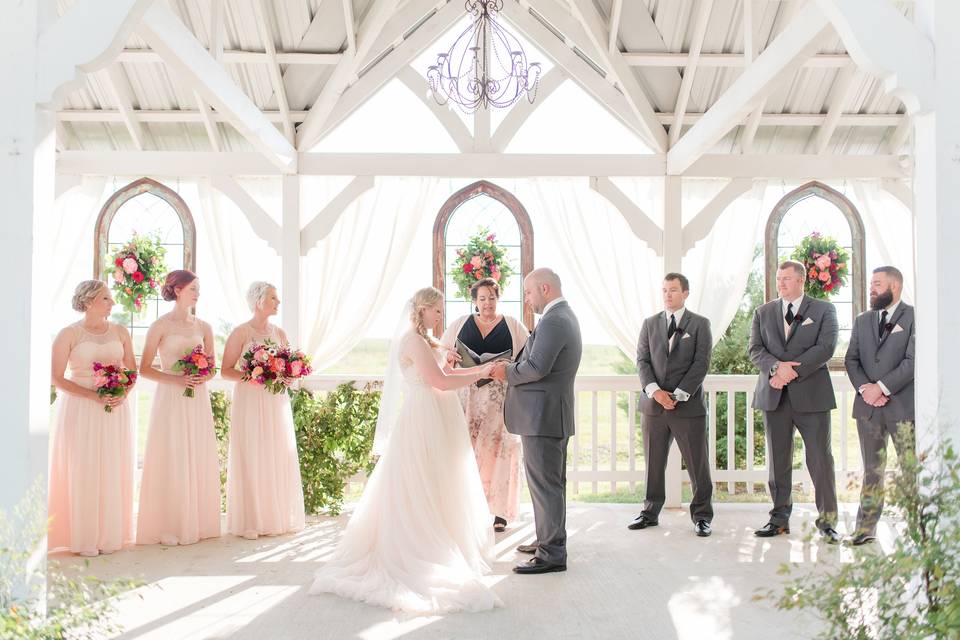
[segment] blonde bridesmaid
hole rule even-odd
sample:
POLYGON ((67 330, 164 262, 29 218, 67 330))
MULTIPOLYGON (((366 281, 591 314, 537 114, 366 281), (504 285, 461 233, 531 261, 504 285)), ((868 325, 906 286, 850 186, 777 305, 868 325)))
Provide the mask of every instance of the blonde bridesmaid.
POLYGON ((191 311, 199 300, 200 280, 189 270, 177 270, 169 273, 161 292, 164 300, 176 302, 173 310, 159 317, 148 330, 141 362, 141 375, 158 383, 151 412, 141 482, 137 534, 137 544, 184 545, 219 536, 221 519, 219 462, 212 410, 205 377, 185 376, 172 370, 173 364, 200 344, 211 358, 215 358, 213 332, 210 325, 194 316, 191 311), (152 366, 158 352, 160 357, 160 370, 152 366), (193 388, 193 398, 183 395, 186 388, 193 388))
POLYGON ((297 448, 290 401, 286 394, 273 394, 253 382, 244 382, 236 366, 242 355, 251 345, 269 340, 281 345, 289 344, 284 331, 268 321, 277 312, 280 302, 275 286, 265 282, 254 282, 249 288, 246 299, 254 317, 236 328, 227 339, 224 351, 222 374, 225 379, 236 381, 232 402, 227 482, 227 525, 230 533, 254 540, 260 535, 277 535, 302 529, 305 523, 304 504, 297 448))
POLYGON ((52 353, 52 381, 61 393, 51 443, 49 475, 48 510, 50 519, 48 545, 49 551, 66 550, 86 556, 111 553, 133 543, 133 486, 134 464, 132 418, 126 397, 100 397, 94 389, 93 362, 135 369, 136 363, 130 334, 125 328, 108 321, 114 302, 106 283, 89 279, 77 285, 72 302, 73 309, 84 314, 82 319, 61 330, 55 340, 52 353))

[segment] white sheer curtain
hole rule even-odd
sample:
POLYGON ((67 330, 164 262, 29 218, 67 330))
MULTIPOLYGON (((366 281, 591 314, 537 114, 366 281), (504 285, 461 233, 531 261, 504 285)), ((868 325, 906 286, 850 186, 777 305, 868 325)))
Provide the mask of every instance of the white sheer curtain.
MULTIPOLYGON (((662 260, 644 241, 637 238, 621 214, 602 196, 590 189, 586 179, 544 179, 531 180, 522 190, 521 198, 530 212, 537 233, 544 233, 563 258, 562 263, 547 265, 558 271, 562 278, 572 278, 576 289, 623 353, 633 362, 636 355, 636 344, 643 320, 660 308, 660 291, 663 273, 662 260)), ((637 179, 631 187, 618 184, 654 221, 662 208, 663 179, 637 179)))
POLYGON ((49 262, 48 281, 52 283, 49 293, 50 309, 58 317, 69 313, 71 296, 78 281, 92 278, 94 229, 97 217, 104 201, 107 178, 100 176, 84 176, 79 185, 60 196, 55 203, 53 216, 54 228, 49 230, 51 258, 49 262))
MULTIPOLYGON (((691 282, 691 293, 687 303, 691 310, 710 319, 714 344, 719 341, 738 310, 752 265, 756 246, 762 241, 762 230, 765 219, 764 198, 767 181, 757 181, 750 190, 729 205, 719 217, 710 233, 693 247, 682 260, 682 271, 691 282)), ((715 181, 683 181, 683 196, 684 218, 691 217, 700 211, 718 190, 715 181)))
POLYGON ((877 181, 859 180, 852 183, 858 206, 864 224, 866 245, 866 270, 868 283, 873 268, 884 265, 891 265, 900 269, 904 276, 903 298, 910 303, 914 301, 915 282, 914 267, 913 214, 900 200, 881 188, 877 181))
MULTIPOLYGON (((233 325, 241 323, 251 314, 245 299, 246 290, 252 281, 265 280, 280 286, 280 256, 265 241, 258 237, 242 212, 235 203, 204 179, 196 182, 194 196, 193 185, 184 185, 180 193, 190 206, 195 201, 198 207, 192 208, 197 230, 197 271, 203 282, 212 286, 204 286, 198 314, 211 313, 216 317, 210 320, 226 321, 233 325)), ((280 184, 278 180, 271 181, 262 179, 246 180, 237 179, 238 183, 275 219, 279 216, 279 202, 280 184)))
POLYGON ((314 369, 320 371, 335 363, 357 344, 394 288, 398 276, 437 181, 429 178, 378 178, 375 187, 362 195, 349 205, 326 238, 316 245, 301 262, 301 295, 302 331, 306 341, 303 347, 312 356, 314 369))

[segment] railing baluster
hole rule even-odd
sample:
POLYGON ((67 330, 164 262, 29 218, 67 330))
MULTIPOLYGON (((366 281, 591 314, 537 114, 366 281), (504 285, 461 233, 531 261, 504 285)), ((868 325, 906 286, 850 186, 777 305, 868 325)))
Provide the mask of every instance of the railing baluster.
MULTIPOLYGON (((736 430, 736 422, 735 403, 736 395, 733 390, 727 389, 727 467, 728 471, 732 471, 736 470, 735 452, 736 430)), ((729 480, 727 484, 728 492, 731 495, 735 493, 735 481, 729 480)))
POLYGON ((579 453, 580 455, 579 439, 581 430, 580 427, 580 412, 581 406, 580 397, 580 393, 575 391, 574 395, 575 405, 575 414, 576 418, 575 433, 573 437, 573 469, 571 474, 573 481, 573 487, 572 491, 574 495, 579 495, 579 453))
MULTIPOLYGON (((611 471, 615 474, 617 470, 617 430, 618 406, 617 408, 618 392, 612 389, 610 399, 611 423, 610 441, 611 471)), ((617 490, 617 481, 615 475, 611 483, 611 492, 615 494, 617 490)))
POLYGON ((754 428, 754 418, 752 405, 753 399, 753 391, 747 391, 745 400, 746 404, 745 412, 746 420, 746 469, 748 473, 746 487, 746 493, 751 495, 754 491, 754 484, 751 475, 754 469, 754 451, 755 445, 754 428))
POLYGON ((636 445, 637 429, 636 420, 637 416, 636 411, 637 395, 632 389, 628 393, 628 442, 629 482, 629 488, 632 493, 635 489, 636 461, 636 445))
MULTIPOLYGON (((848 432, 848 393, 845 391, 840 394, 840 452, 841 462, 840 466, 843 477, 849 469, 848 460, 847 442, 848 432)), ((844 477, 844 482, 847 480, 844 477)))
POLYGON ((599 392, 595 390, 592 393, 592 410, 591 451, 591 469, 594 473, 592 481, 592 494, 598 493, 598 482, 596 478, 596 473, 598 470, 598 441, 599 421, 598 398, 599 392))
MULTIPOLYGON (((711 471, 714 472, 717 470, 717 409, 717 391, 710 389, 709 394, 708 425, 709 462, 711 471)), ((713 477, 717 474, 712 473, 713 477)))

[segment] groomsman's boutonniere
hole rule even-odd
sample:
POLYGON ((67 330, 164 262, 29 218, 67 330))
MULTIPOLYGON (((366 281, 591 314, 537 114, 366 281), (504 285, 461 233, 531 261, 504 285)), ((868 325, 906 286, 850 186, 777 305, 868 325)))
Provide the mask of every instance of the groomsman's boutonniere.
POLYGON ((796 314, 793 320, 793 324, 799 325, 803 322, 805 318, 802 314, 796 314))
POLYGON ((893 324, 888 322, 884 326, 884 332, 887 333, 892 332, 893 328, 894 330, 894 326, 893 324))

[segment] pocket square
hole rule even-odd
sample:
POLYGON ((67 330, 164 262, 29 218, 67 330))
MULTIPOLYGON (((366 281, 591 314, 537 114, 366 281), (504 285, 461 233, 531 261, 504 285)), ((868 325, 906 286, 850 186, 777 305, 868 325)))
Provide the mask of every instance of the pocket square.
POLYGON ((687 339, 691 337, 692 336, 688 333, 684 333, 682 338, 680 339, 687 339))
POLYGON ((802 326, 806 326, 814 323, 813 319, 811 318, 806 318, 801 325, 802 326))
POLYGON ((901 325, 897 324, 891 331, 891 333, 896 333, 901 332, 904 330, 901 325))

